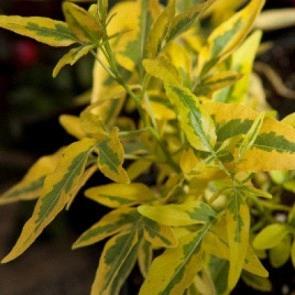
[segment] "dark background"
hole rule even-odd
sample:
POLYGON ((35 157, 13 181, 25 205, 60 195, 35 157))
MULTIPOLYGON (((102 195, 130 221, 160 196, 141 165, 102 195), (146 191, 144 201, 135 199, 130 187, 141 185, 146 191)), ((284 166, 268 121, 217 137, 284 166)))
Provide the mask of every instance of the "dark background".
MULTIPOLYGON (((91 87, 91 76, 92 58, 85 58, 74 67, 66 67, 56 79, 52 79, 51 74, 52 68, 66 50, 48 47, 12 33, 0 29, 0 191, 4 190, 21 178, 30 165, 41 155, 52 153, 61 146, 70 143, 73 139, 65 133, 58 123, 58 116, 63 113, 78 113, 82 108, 74 98, 91 87)), ((80 233, 98 220, 104 209, 82 197, 78 197, 69 212, 63 212, 48 228, 31 248, 17 260, 7 265, 0 265, 0 295, 43 294, 57 295, 64 294, 78 295, 88 294, 95 272, 102 244, 70 252, 71 245, 80 233)), ((274 40, 274 47, 259 59, 269 64, 280 73, 288 87, 295 89, 295 28, 265 34, 264 40, 274 40)), ((30 216, 34 203, 32 202, 0 207, 0 257, 4 256, 14 243, 26 219, 30 216)), ((0 0, 0 13, 9 15, 14 14, 25 16, 46 16, 58 19, 62 18, 60 5, 62 1, 54 0, 50 1, 0 0)), ((290 262, 284 268, 271 272, 271 278, 274 284, 274 291, 270 294, 295 294, 295 274, 290 262)), ((269 103, 279 111, 282 116, 295 111, 294 101, 280 97, 265 80, 269 103)), ((122 293, 134 295, 140 280, 135 270, 122 293)), ((267 0, 267 8, 295 6, 295 0, 267 0)), ((240 284, 235 294, 257 294, 240 284)), ((100 175, 95 175, 92 180, 96 184, 103 181, 100 175)))

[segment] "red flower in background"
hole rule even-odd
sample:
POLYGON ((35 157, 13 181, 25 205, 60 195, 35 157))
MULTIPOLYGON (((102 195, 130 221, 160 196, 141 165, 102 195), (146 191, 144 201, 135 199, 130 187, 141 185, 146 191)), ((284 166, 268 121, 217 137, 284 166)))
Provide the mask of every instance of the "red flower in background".
POLYGON ((39 50, 36 44, 32 41, 23 39, 24 40, 15 41, 14 45, 13 46, 13 58, 15 62, 18 66, 25 67, 29 67, 33 65, 38 61, 39 57, 39 50))

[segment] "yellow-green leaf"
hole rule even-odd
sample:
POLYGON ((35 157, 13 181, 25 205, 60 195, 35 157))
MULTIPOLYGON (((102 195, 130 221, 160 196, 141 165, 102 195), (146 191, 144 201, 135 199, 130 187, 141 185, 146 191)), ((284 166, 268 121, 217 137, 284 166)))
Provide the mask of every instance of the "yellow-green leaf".
POLYGON ((175 85, 169 85, 165 85, 167 95, 171 101, 175 106, 179 121, 183 131, 186 135, 188 141, 195 149, 199 150, 212 152, 214 146, 216 142, 216 138, 214 122, 209 115, 204 109, 202 105, 198 102, 198 98, 187 88, 175 85))
POLYGON ((256 276, 250 273, 245 272, 242 274, 242 278, 245 283, 249 286, 257 290, 264 292, 270 292, 272 289, 272 285, 269 279, 256 276))
POLYGON ((215 218, 216 214, 214 210, 210 206, 205 203, 201 201, 191 200, 181 204, 154 205, 142 205, 138 207, 139 213, 146 217, 151 219, 161 224, 171 226, 183 226, 202 223, 205 223, 215 218))
POLYGON ((176 295, 183 294, 185 290, 190 286, 197 272, 202 268, 203 256, 200 245, 204 237, 209 229, 210 225, 206 224, 198 231, 187 235, 182 238, 178 247, 166 250, 163 254, 157 257, 152 263, 148 275, 139 292, 140 295, 146 295, 151 294, 151 290, 153 290, 153 295, 167 294, 172 295, 176 295))
POLYGON ((255 253, 251 246, 249 246, 245 260, 245 265, 244 263, 243 269, 250 273, 254 274, 254 275, 266 278, 269 275, 267 270, 264 267, 255 253))
POLYGON ((143 65, 147 73, 154 77, 158 78, 164 82, 173 84, 177 83, 177 85, 180 81, 179 75, 177 70, 168 59, 162 56, 155 59, 146 59, 143 61, 143 65))
POLYGON ((0 196, 0 205, 6 204, 22 200, 30 200, 38 198, 42 189, 46 176, 53 172, 55 169, 59 159, 59 153, 58 153, 48 156, 41 157, 30 169, 22 180, 6 192, 0 196))
POLYGON ((31 38, 39 42, 44 43, 51 46, 59 47, 68 46, 76 43, 76 39, 71 32, 68 27, 66 23, 48 18, 40 17, 28 17, 12 16, 8 16, 0 15, 0 27, 14 32, 21 35, 31 38))
POLYGON ((233 289, 239 280, 242 269, 243 268, 249 244, 249 240, 250 218, 249 209, 247 205, 240 194, 234 193, 230 201, 228 209, 226 214, 227 228, 228 241, 229 249, 229 262, 230 262, 228 278, 228 285, 229 291, 233 289))
POLYGON ((124 282, 130 273, 136 261, 138 247, 139 245, 138 233, 133 230, 128 232, 122 233, 113 237, 107 242, 101 255, 98 268, 93 285, 92 284, 91 295, 118 295, 121 287, 124 282))
POLYGON ((152 200, 155 196, 152 190, 143 184, 139 183, 131 183, 129 184, 110 184, 94 187, 86 190, 85 195, 92 200, 111 208, 116 208, 122 206, 130 206, 141 203, 145 201, 152 200))
POLYGON ((99 168, 104 175, 109 178, 116 182, 123 183, 129 183, 130 181, 127 173, 122 166, 124 159, 124 150, 119 137, 119 133, 118 129, 114 128, 109 135, 107 135, 96 145, 99 155, 97 163, 99 168))
POLYGON ((129 177, 131 181, 135 179, 142 174, 149 170, 151 166, 152 162, 147 160, 141 159, 134 161, 133 163, 128 166, 127 171, 129 177))
POLYGON ((295 267, 295 241, 294 239, 292 244, 291 251, 291 258, 294 269, 295 267))
POLYGON ((171 227, 159 224, 156 222, 152 220, 145 218, 144 219, 144 238, 151 243, 153 247, 162 247, 169 248, 174 247, 177 245, 177 241, 173 231, 171 227))
POLYGON ((95 143, 93 140, 88 139, 84 139, 72 144, 63 150, 61 157, 54 172, 48 175, 45 180, 41 195, 37 202, 31 217, 24 226, 20 236, 14 247, 6 257, 1 261, 4 263, 11 261, 20 255, 32 244, 45 228, 58 214, 77 193, 80 188, 81 184, 80 182, 83 177, 89 155, 95 143))
POLYGON ((270 249, 275 247, 288 235, 289 231, 286 225, 277 223, 276 224, 272 224, 266 227, 261 231, 258 233, 253 242, 254 249, 255 248, 259 250, 264 249, 270 249))
POLYGON ((86 55, 94 48, 93 45, 88 45, 86 46, 80 46, 72 49, 61 58, 58 62, 53 71, 53 74, 52 74, 54 78, 56 77, 64 66, 69 64, 69 65, 73 66, 76 62, 84 56, 86 55))
POLYGON ((249 32, 252 27, 257 16, 262 8, 264 4, 265 0, 252 0, 246 7, 239 12, 235 14, 229 19, 223 23, 214 30, 209 37, 208 41, 208 45, 201 51, 198 66, 198 73, 202 73, 200 74, 203 75, 209 71, 214 65, 229 56, 235 48, 240 45, 249 32))
POLYGON ((288 260, 290 256, 291 248, 291 236, 289 235, 287 235, 274 247, 270 249, 269 254, 270 262, 273 267, 278 268, 284 265, 288 260))
POLYGON ((68 2, 64 2, 63 7, 63 11, 68 25, 70 29, 77 38, 80 41, 85 43, 94 42, 96 43, 100 37, 101 31, 98 23, 94 17, 90 13, 79 6, 73 3, 68 2))
POLYGON ((133 227, 139 217, 140 217, 136 210, 137 209, 125 207, 114 210, 110 212, 104 216, 96 223, 81 235, 73 245, 73 249, 87 246, 98 242, 108 237, 118 233, 118 232, 125 231, 129 228, 133 227))

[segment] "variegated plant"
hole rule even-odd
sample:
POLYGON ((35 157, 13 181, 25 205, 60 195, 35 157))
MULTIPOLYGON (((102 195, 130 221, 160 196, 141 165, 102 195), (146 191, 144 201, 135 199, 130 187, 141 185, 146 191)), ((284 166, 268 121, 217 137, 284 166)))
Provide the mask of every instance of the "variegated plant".
POLYGON ((122 1, 109 10, 107 0, 100 0, 87 10, 69 1, 63 4, 65 22, 38 17, 0 16, 0 27, 24 35, 51 46, 62 47, 72 46, 68 53, 62 57, 54 69, 53 76, 57 75, 66 64, 72 65, 87 54, 92 54, 95 61, 90 102, 80 116, 64 115, 60 118, 61 125, 76 138, 75 142, 51 155, 42 158, 36 162, 22 181, 1 196, 0 205, 22 200, 37 200, 32 216, 26 223, 15 245, 1 263, 6 263, 20 256, 27 249, 62 210, 69 207, 80 189, 97 170, 114 182, 86 190, 85 197, 110 208, 110 212, 82 234, 72 248, 83 247, 107 239, 91 291, 92 295, 116 295, 137 262, 144 279, 139 295, 229 294, 241 278, 249 285, 262 290, 271 289, 268 272, 259 260, 265 257, 265 250, 270 249, 270 258, 274 266, 282 265, 291 254, 295 266, 295 214, 290 207, 283 204, 278 187, 294 188, 290 171, 295 169, 295 127, 293 116, 280 121, 261 95, 258 78, 251 70, 261 39, 262 32, 253 30, 254 23, 264 4, 264 0, 213 0, 169 1, 165 7, 156 0, 122 1), (150 185, 141 182, 145 174, 150 174, 150 185), (277 211, 286 218, 280 222, 276 218, 277 211))

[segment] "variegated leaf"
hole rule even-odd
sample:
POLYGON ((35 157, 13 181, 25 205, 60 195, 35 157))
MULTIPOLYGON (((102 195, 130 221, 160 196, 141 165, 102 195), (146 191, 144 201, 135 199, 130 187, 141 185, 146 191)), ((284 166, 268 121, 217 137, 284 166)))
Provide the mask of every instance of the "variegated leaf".
POLYGON ((195 224, 204 223, 214 219, 216 215, 215 211, 207 204, 201 201, 194 200, 190 200, 181 204, 154 205, 142 205, 137 208, 140 214, 161 224, 171 226, 183 226, 195 224))
POLYGON ((139 183, 133 183, 129 184, 109 184, 91 188, 85 191, 85 195, 89 198, 105 206, 112 208, 116 208, 122 206, 130 206, 141 203, 145 201, 152 200, 155 198, 153 191, 143 184, 139 183))
POLYGON ((232 290, 238 282, 246 257, 249 244, 249 240, 250 218, 249 209, 245 201, 243 200, 242 195, 237 192, 233 192, 228 208, 226 215, 227 227, 227 231, 229 247, 229 262, 230 262, 228 278, 228 286, 229 290, 232 290))
POLYGON ((86 137, 86 134, 82 127, 80 118, 76 116, 70 115, 61 115, 59 118, 59 122, 62 126, 67 132, 69 134, 79 139, 86 137))
POLYGON ((28 17, 12 16, 8 16, 0 15, 0 27, 31 38, 39 42, 44 43, 51 46, 60 47, 68 46, 73 44, 77 41, 69 29, 67 24, 64 22, 42 17, 28 17))
POLYGON ((188 141, 195 149, 205 151, 212 152, 215 145, 216 141, 215 127, 212 119, 204 109, 202 105, 198 102, 198 98, 188 89, 180 86, 172 85, 165 85, 167 95, 171 101, 175 106, 179 121, 183 131, 186 135, 188 141))
POLYGON ((89 155, 94 146, 95 142, 90 139, 85 139, 72 144, 63 150, 61 157, 54 172, 50 174, 46 177, 40 198, 38 200, 31 217, 24 226, 19 238, 11 251, 1 262, 4 263, 11 261, 20 255, 32 244, 45 228, 58 214, 77 193, 81 186, 80 180, 83 180, 84 173, 89 155))
POLYGON ((91 291, 91 295, 118 295, 121 287, 124 282, 130 273, 135 264, 136 260, 139 243, 138 231, 133 230, 128 232, 122 233, 113 237, 107 242, 105 246, 102 254, 100 258, 99 265, 91 291))
POLYGON ((37 199, 40 195, 46 176, 53 172, 57 165, 59 158, 60 154, 58 152, 50 156, 45 156, 40 158, 30 169, 22 180, 11 188, 8 191, 1 195, 0 200, 0 205, 6 204, 22 200, 30 200, 37 199))
POLYGON ((197 272, 202 268, 203 258, 202 252, 200 247, 203 239, 210 227, 210 225, 206 224, 198 231, 187 235, 182 238, 178 247, 167 250, 153 261, 147 277, 140 290, 139 295, 149 295, 152 289, 154 295, 166 294, 173 295, 183 294, 185 290, 190 286, 197 272))
POLYGON ((140 216, 134 208, 123 207, 118 209, 117 209, 110 212, 104 216, 96 223, 81 235, 73 245, 73 249, 87 246, 98 242, 108 237, 118 233, 118 232, 125 231, 129 228, 131 229, 137 221, 140 216))
POLYGON ((111 179, 116 182, 123 183, 129 183, 130 181, 127 173, 122 166, 124 159, 124 150, 119 137, 119 133, 118 129, 114 128, 109 135, 102 138, 96 146, 97 152, 98 150, 99 155, 97 163, 100 170, 105 176, 111 179))
POLYGON ((152 259, 153 253, 152 246, 149 242, 144 239, 142 239, 138 249, 138 265, 141 273, 144 278, 146 278, 147 275, 151 264, 152 263, 152 259))

